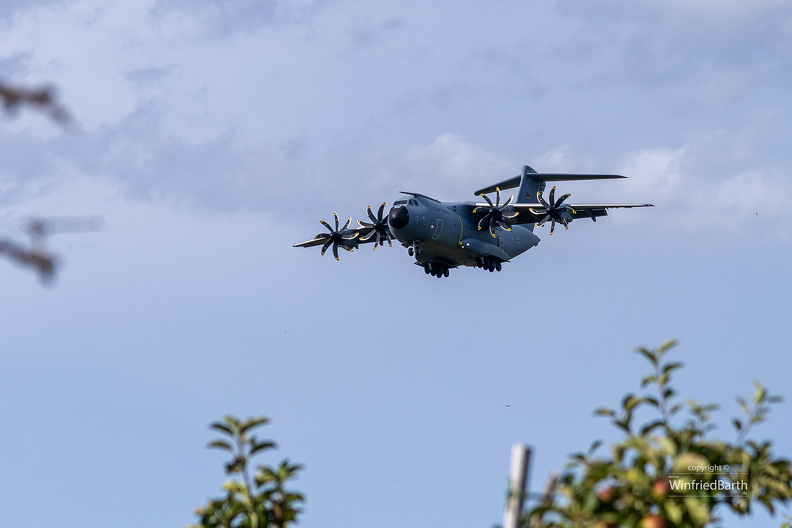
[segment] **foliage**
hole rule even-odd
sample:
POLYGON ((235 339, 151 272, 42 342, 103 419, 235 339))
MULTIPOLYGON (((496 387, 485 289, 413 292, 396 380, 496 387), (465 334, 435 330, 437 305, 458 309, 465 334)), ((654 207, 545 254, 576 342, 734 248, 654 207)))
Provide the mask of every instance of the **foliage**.
POLYGON ((678 401, 677 392, 671 385, 671 376, 683 363, 665 361, 665 354, 676 344, 672 340, 655 350, 641 348, 636 351, 652 365, 652 372, 641 380, 641 388, 654 387, 656 394, 626 395, 621 403, 621 409, 599 408, 594 414, 608 417, 625 435, 624 440, 612 446, 610 457, 595 456, 601 442, 595 442, 587 453, 575 454, 565 470, 551 485, 551 489, 531 508, 523 519, 524 525, 534 528, 555 527, 588 527, 605 528, 628 527, 655 528, 720 526, 718 512, 727 509, 743 517, 759 504, 773 514, 779 504, 785 504, 792 496, 792 469, 788 460, 776 457, 772 452, 770 442, 747 439, 751 428, 766 419, 771 404, 779 402, 781 397, 772 396, 757 382, 751 400, 736 398, 745 416, 731 420, 737 435, 732 443, 709 438, 709 434, 715 427, 711 415, 719 406, 688 401, 686 406, 678 401), (647 409, 654 417, 639 424, 636 414, 647 409), (691 416, 683 422, 678 415, 685 407, 691 416))
POLYGON ((299 506, 304 500, 302 495, 286 489, 287 482, 295 478, 302 465, 292 464, 286 458, 276 467, 259 465, 255 474, 251 474, 250 463, 254 456, 276 447, 274 442, 260 439, 253 434, 253 430, 267 423, 269 419, 262 417, 240 420, 232 416, 226 416, 220 421, 212 423, 210 428, 227 437, 210 442, 209 447, 227 451, 232 458, 225 466, 226 474, 236 477, 223 484, 224 495, 214 499, 196 511, 199 521, 188 528, 285 528, 295 521, 300 511, 299 506))

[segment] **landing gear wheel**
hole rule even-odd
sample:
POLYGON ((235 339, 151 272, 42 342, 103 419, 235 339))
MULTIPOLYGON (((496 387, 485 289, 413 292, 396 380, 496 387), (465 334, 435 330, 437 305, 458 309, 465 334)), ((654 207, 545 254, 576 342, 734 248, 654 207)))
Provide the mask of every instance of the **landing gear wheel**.
POLYGON ((448 266, 442 263, 436 262, 432 262, 430 263, 426 263, 423 265, 425 273, 433 276, 439 278, 444 277, 448 277, 450 272, 448 266))

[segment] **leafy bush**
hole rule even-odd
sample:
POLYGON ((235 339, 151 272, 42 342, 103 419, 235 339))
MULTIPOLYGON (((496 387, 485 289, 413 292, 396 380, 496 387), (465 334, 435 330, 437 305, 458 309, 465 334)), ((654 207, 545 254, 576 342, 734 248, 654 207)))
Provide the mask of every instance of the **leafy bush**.
POLYGON ((233 457, 225 466, 226 474, 236 477, 223 484, 224 495, 214 499, 196 511, 199 521, 188 528, 285 528, 295 521, 300 511, 299 506, 304 500, 301 494, 286 490, 287 482, 295 478, 302 465, 289 463, 288 458, 275 467, 259 465, 255 473, 251 475, 250 462, 255 455, 276 447, 275 442, 259 440, 251 431, 269 422, 267 418, 262 417, 240 420, 232 416, 227 416, 222 420, 211 424, 210 428, 221 433, 226 437, 210 442, 209 447, 226 451, 233 457))
POLYGON ((610 456, 596 456, 602 442, 595 442, 587 452, 575 454, 563 473, 553 479, 544 495, 523 518, 524 525, 534 528, 575 527, 615 528, 620 527, 665 528, 674 527, 695 528, 719 525, 718 511, 729 510, 742 517, 758 504, 773 514, 779 504, 785 504, 792 496, 792 473, 789 460, 775 457, 770 441, 758 441, 747 438, 752 427, 766 419, 771 405, 780 401, 780 397, 772 396, 758 383, 750 401, 736 398, 745 416, 731 420, 737 434, 733 443, 710 438, 709 433, 716 427, 711 418, 718 405, 689 401, 682 405, 671 383, 671 376, 683 363, 665 361, 665 354, 676 344, 672 340, 655 350, 641 348, 637 350, 652 366, 652 371, 641 381, 641 388, 654 387, 655 394, 626 394, 619 409, 599 408, 594 414, 608 417, 625 435, 625 439, 611 447, 610 456), (637 424, 636 412, 649 409, 654 418, 637 424), (683 421, 678 415, 685 407, 690 415, 683 421))

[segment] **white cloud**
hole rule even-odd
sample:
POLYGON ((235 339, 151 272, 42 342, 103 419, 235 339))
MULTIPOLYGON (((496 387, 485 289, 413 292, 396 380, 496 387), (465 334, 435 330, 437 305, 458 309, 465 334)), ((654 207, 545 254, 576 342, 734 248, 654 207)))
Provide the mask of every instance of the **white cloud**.
POLYGON ((467 141, 455 134, 447 132, 440 135, 429 145, 415 149, 405 157, 410 176, 404 180, 406 185, 412 186, 409 190, 416 192, 435 192, 438 199, 452 201, 473 199, 472 193, 477 189, 491 184, 519 173, 521 166, 514 166, 492 151, 467 141))
POLYGON ((686 148, 673 149, 664 147, 650 149, 645 149, 629 154, 622 165, 620 174, 627 175, 631 178, 630 185, 630 193, 651 197, 651 200, 673 200, 683 194, 683 165, 686 154, 686 148))

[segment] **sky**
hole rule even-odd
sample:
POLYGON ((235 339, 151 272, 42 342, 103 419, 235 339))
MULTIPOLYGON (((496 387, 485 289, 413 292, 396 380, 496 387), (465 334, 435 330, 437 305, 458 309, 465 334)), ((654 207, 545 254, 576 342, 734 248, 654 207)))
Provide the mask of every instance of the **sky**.
MULTIPOLYGON (((636 391, 648 367, 633 349, 679 339, 670 357, 685 362, 675 381, 684 398, 719 403, 717 438, 734 439, 729 419, 741 413, 733 398, 752 394, 754 379, 786 398, 753 433, 773 441, 778 454, 790 458, 789 343, 792 171, 792 3, 780 0, 633 1, 363 2, 351 0, 102 0, 3 2, 0 8, 0 79, 29 87, 53 86, 74 121, 65 128, 34 109, 0 116, 0 236, 25 243, 24 226, 31 217, 97 216, 103 220, 99 232, 53 234, 47 242, 60 261, 56 281, 44 287, 31 271, 0 260, 0 418, 0 508, 7 526, 185 527, 225 480, 223 452, 208 450, 209 424, 226 414, 270 417, 261 434, 280 445, 261 462, 297 461, 306 467, 293 485, 307 497, 300 527, 492 526, 502 520, 511 445, 524 442, 534 448, 528 487, 540 491, 550 475, 597 438, 616 442, 620 434, 593 409, 618 405, 624 393, 636 391), (466 267, 441 280, 425 275, 400 246, 342 252, 340 260, 292 245, 313 237, 334 214, 364 220, 366 205, 391 204, 405 190, 449 201, 473 200, 473 191, 518 174, 525 163, 542 172, 615 172, 629 179, 558 184, 573 202, 653 202, 655 208, 615 210, 595 223, 582 220, 548 237, 549 226, 535 230, 543 242, 494 274, 466 267)), ((732 526, 778 526, 782 520, 759 513, 732 526)))

